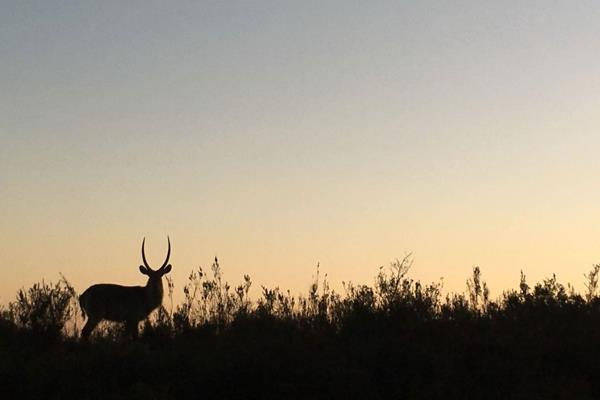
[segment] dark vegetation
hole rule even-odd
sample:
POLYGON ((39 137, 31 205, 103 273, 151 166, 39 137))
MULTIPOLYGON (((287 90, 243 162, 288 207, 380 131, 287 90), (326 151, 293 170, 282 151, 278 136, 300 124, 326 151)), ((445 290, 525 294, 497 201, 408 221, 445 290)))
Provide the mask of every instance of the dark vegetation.
MULTIPOLYGON (((223 281, 217 259, 208 276, 200 269, 193 271, 184 289, 185 300, 174 308, 168 294, 162 307, 143 323, 138 341, 125 338, 117 325, 104 325, 87 344, 75 338, 81 323, 74 290, 64 277, 56 284, 41 283, 18 293, 16 300, 0 311, 0 382, 3 398, 80 399, 258 398, 539 399, 600 399, 600 300, 597 295, 600 266, 595 266, 586 276, 586 292, 581 295, 559 283, 554 276, 530 287, 522 273, 518 289, 504 292, 499 298, 492 300, 478 267, 474 268, 465 294, 442 295, 441 284, 424 285, 407 277, 410 256, 381 269, 373 286, 345 284, 343 294, 334 292, 318 274, 305 297, 296 297, 279 289, 262 288, 262 294, 256 302, 249 299, 250 278, 246 275, 242 284, 233 288, 223 281)), ((173 282, 167 279, 167 290, 172 296, 173 282)))

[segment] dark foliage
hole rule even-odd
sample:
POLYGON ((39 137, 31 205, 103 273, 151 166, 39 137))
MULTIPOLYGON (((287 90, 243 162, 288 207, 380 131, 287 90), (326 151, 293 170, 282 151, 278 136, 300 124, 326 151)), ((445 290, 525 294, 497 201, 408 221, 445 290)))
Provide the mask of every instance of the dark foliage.
MULTIPOLYGON (((223 281, 218 260, 212 265, 210 278, 200 268, 192 273, 184 289, 185 302, 169 310, 161 307, 143 326, 141 337, 135 341, 124 338, 114 326, 105 327, 90 343, 82 343, 65 330, 73 316, 72 301, 74 292, 64 279, 57 285, 40 284, 18 294, 16 301, 0 313, 0 384, 8 398, 84 399, 275 398, 528 399, 537 398, 600 399, 599 345, 600 331, 600 300, 597 296, 598 265, 586 277, 586 293, 582 296, 558 282, 554 276, 530 287, 522 273, 518 290, 507 291, 498 299, 492 300, 479 268, 475 267, 464 294, 442 295, 441 284, 425 285, 406 277, 412 261, 407 257, 378 272, 374 286, 344 284, 344 294, 335 293, 318 271, 306 297, 296 297, 278 288, 262 288, 262 297, 253 303, 248 297, 251 281, 246 275, 242 284, 233 288, 223 281)), ((172 295, 173 282, 167 282, 172 295)))

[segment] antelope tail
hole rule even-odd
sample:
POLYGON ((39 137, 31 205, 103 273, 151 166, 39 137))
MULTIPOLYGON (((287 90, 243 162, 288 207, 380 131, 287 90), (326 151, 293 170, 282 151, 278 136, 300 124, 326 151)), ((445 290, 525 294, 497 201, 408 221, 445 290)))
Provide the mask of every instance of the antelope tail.
POLYGON ((81 295, 79 298, 79 303, 81 311, 82 318, 85 318, 86 316, 85 308, 84 307, 85 299, 84 295, 81 295))

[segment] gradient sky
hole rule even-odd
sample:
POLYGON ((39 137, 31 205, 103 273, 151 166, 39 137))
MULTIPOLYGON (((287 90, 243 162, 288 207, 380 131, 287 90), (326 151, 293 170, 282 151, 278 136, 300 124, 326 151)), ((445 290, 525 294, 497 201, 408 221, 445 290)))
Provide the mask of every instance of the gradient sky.
POLYGON ((23 1, 1 2, 0 17, 0 305, 12 300, 18 289, 43 279, 56 281, 62 271, 80 292, 97 281, 140 285, 145 279, 139 273, 141 237, 147 236, 147 255, 157 265, 163 260, 168 233, 173 243, 172 274, 179 292, 192 268, 209 266, 214 255, 219 256, 227 280, 234 283, 249 273, 255 283, 306 292, 318 261, 336 288, 344 281, 371 284, 379 267, 412 250, 415 261, 411 276, 429 282, 443 277, 446 290, 461 291, 472 267, 479 264, 495 295, 517 284, 521 268, 533 282, 556 272, 560 280, 582 288, 583 274, 600 260, 600 34, 600 4, 595 1, 423 1, 121 2, 23 1))

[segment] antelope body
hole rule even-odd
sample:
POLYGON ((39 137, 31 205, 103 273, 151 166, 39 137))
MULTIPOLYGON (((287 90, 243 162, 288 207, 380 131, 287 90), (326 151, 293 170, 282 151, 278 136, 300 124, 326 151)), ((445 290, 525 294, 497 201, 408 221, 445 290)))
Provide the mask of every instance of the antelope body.
POLYGON ((97 284, 90 287, 79 297, 79 302, 84 314, 88 317, 87 321, 82 331, 82 338, 87 339, 98 323, 104 320, 126 323, 127 330, 133 337, 137 336, 139 322, 143 320, 154 310, 162 304, 163 294, 162 276, 170 272, 172 266, 168 264, 171 248, 169 238, 167 256, 161 267, 155 270, 150 267, 146 259, 144 249, 145 237, 142 243, 142 257, 144 265, 139 266, 140 272, 148 276, 147 286, 124 286, 113 284, 97 284))

